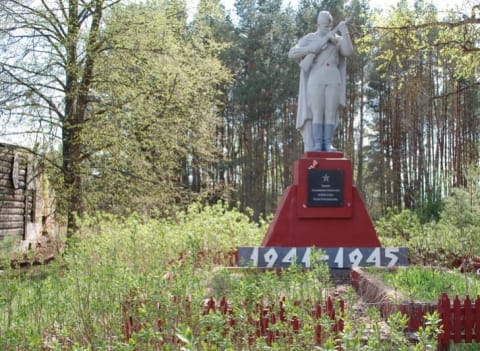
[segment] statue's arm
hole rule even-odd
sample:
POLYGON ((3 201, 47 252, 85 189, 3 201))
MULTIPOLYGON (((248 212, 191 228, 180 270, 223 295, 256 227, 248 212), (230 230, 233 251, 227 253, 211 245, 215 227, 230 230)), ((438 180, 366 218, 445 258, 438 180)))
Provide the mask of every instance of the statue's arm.
POLYGON ((302 59, 302 58, 310 53, 307 47, 300 47, 294 46, 296 47, 291 48, 288 54, 288 57, 291 59, 297 60, 302 59))
POLYGON ((311 41, 309 38, 309 34, 299 40, 296 45, 289 50, 288 56, 290 59, 299 60, 308 55, 308 54, 315 53, 315 48, 310 45, 309 45, 311 41))
POLYGON ((350 56, 353 52, 354 51, 353 46, 350 35, 349 36, 348 28, 346 24, 346 22, 342 22, 339 26, 339 28, 338 28, 341 33, 341 39, 339 43, 340 47, 340 54, 344 56, 350 56))

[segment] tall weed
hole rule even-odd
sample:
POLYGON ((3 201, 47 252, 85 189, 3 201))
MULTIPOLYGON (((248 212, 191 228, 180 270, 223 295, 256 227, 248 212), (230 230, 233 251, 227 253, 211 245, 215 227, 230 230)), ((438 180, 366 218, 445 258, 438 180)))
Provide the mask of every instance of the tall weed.
POLYGON ((333 349, 343 345, 345 349, 366 349, 360 339, 365 327, 348 308, 343 318, 346 328, 344 336, 331 332, 334 323, 328 317, 317 321, 312 315, 312 306, 314 302, 324 299, 330 286, 328 269, 317 261, 308 272, 296 266, 280 272, 241 271, 224 268, 230 264, 230 252, 239 246, 257 246, 266 231, 265 223, 253 224, 247 216, 234 209, 227 209, 220 205, 206 207, 195 204, 186 211, 177 215, 174 219, 154 219, 133 215, 125 218, 104 214, 83 218, 79 241, 53 263, 43 267, 41 276, 22 275, 9 268, 0 275, 0 349, 8 351, 37 350, 204 350, 298 350, 333 349), (271 317, 278 311, 280 300, 285 306, 287 321, 301 320, 296 331, 289 323, 275 323, 270 332, 280 336, 269 345, 265 338, 256 334, 255 320, 259 318, 258 305, 273 306, 269 311, 271 317), (205 312, 204 303, 210 297, 218 298, 228 296, 231 313, 205 312), (136 318, 136 329, 125 339, 124 322, 129 317, 136 318), (315 335, 318 322, 322 325, 324 345, 317 345, 315 335))
MULTIPOLYGON (((78 242, 53 263, 43 268, 45 277, 37 280, 9 269, 0 274, 0 350, 13 350, 51 349, 59 345, 68 349, 81 345, 86 348, 97 349, 109 349, 129 346, 122 338, 122 303, 137 292, 149 299, 165 302, 165 306, 176 306, 171 302, 174 296, 181 300, 188 298, 192 300, 192 306, 201 306, 207 289, 206 285, 212 273, 210 269, 199 269, 200 264, 210 267, 228 258, 221 255, 240 245, 257 245, 265 231, 265 226, 252 223, 247 216, 234 209, 229 211, 220 205, 202 207, 196 204, 191 206, 187 212, 179 214, 175 220, 154 220, 135 215, 125 218, 102 214, 84 218, 78 242)), ((174 320, 182 308, 164 310, 168 320, 174 320)), ((157 316, 149 316, 153 323, 157 316)), ((154 312, 146 310, 147 315, 154 312)))

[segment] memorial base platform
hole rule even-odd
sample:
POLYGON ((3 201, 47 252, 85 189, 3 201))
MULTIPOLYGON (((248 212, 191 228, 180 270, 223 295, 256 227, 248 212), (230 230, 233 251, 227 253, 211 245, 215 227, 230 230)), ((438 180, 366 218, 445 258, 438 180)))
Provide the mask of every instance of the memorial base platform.
POLYGON ((321 248, 342 247, 381 247, 380 243, 363 201, 358 191, 352 184, 352 170, 351 161, 345 158, 342 152, 306 152, 295 164, 293 184, 287 188, 278 207, 274 218, 263 241, 261 246, 292 247, 317 247, 321 248))

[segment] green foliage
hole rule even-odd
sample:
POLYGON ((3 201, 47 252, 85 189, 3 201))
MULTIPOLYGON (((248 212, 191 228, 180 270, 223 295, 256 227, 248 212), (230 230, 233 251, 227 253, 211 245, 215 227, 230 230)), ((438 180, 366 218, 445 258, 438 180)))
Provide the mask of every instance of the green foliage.
POLYGON ((480 188, 479 184, 480 176, 480 171, 478 167, 470 167, 466 171, 467 186, 463 188, 455 188, 450 195, 445 199, 445 203, 437 229, 441 233, 445 236, 447 235, 455 238, 445 249, 468 256, 476 256, 480 251, 480 243, 478 239, 480 236, 480 188))
POLYGON ((417 213, 419 219, 422 224, 427 223, 433 221, 438 221, 440 217, 440 214, 443 209, 444 204, 442 194, 441 196, 440 191, 430 191, 422 196, 418 196, 416 200, 415 213, 417 213))
MULTIPOLYGON (((474 116, 478 111, 477 87, 478 59, 472 58, 479 53, 472 39, 478 34, 478 16, 466 13, 468 5, 451 12, 448 16, 429 1, 417 1, 413 5, 407 1, 400 1, 394 6, 373 16, 373 27, 358 42, 357 46, 362 54, 369 54, 371 60, 368 66, 368 98, 373 116, 371 127, 374 131, 367 151, 369 167, 366 172, 370 183, 363 187, 371 212, 376 217, 389 207, 414 209, 420 213, 422 222, 438 219, 442 197, 449 193, 452 186, 463 186, 465 163, 478 160, 477 137, 470 138, 478 129, 478 122, 474 116), (450 162, 449 150, 462 150, 457 162, 450 162), (454 101, 458 98, 462 99, 461 110, 457 108, 454 101), (453 130, 457 130, 457 136, 451 140, 453 130)), ((471 3, 472 9, 475 14, 475 6, 471 3)))
MULTIPOLYGON (((438 313, 428 314, 425 317, 426 321, 425 326, 420 328, 416 334, 418 341, 412 345, 408 341, 404 332, 407 326, 408 317, 400 312, 396 312, 388 316, 386 322, 379 323, 380 317, 380 313, 376 308, 370 307, 365 312, 365 316, 362 322, 362 327, 355 325, 347 317, 344 331, 341 335, 342 346, 347 350, 362 350, 389 351, 393 350, 408 351, 435 350, 437 345, 437 336, 440 332, 439 325, 438 313)), ((327 348, 321 350, 331 350, 327 348)))
MULTIPOLYGON (((316 350, 333 350, 339 345, 350 350, 366 347, 362 339, 378 322, 379 316, 370 312, 371 324, 359 323, 352 309, 354 298, 347 300, 345 314, 341 316, 345 323, 345 332, 339 335, 332 331, 333 322, 326 315, 319 321, 312 317, 312 302, 325 299, 330 287, 328 269, 318 258, 312 257, 312 269, 307 271, 295 266, 280 272, 241 271, 225 269, 229 262, 224 256, 237 246, 257 245, 267 227, 250 222, 247 216, 234 209, 227 209, 221 205, 205 206, 195 204, 171 220, 157 220, 135 215, 125 218, 104 214, 84 218, 81 234, 64 257, 43 268, 43 275, 39 277, 4 272, 0 277, 0 348, 5 351, 42 349, 63 350, 188 350, 316 350), (269 347, 263 338, 251 339, 256 330, 251 321, 258 318, 258 304, 279 306, 280 301, 284 302, 287 320, 297 318, 302 322, 297 334, 288 323, 274 323, 272 331, 284 336, 276 340, 269 347), (231 315, 213 311, 204 314, 205 298, 212 297, 218 299, 227 296, 236 322, 231 326, 231 315), (128 340, 122 337, 123 320, 132 315, 141 327, 133 332, 128 340), (318 322, 322 325, 324 344, 316 345, 315 329, 318 322)), ((391 317, 389 321, 395 339, 383 340, 379 330, 373 330, 366 349, 386 350, 390 347, 408 350, 409 344, 401 332, 402 319, 391 317)))
POLYGON ((408 346, 406 345, 404 340, 405 336, 402 331, 404 331, 408 321, 408 317, 404 315, 399 312, 396 312, 388 317, 387 324, 390 329, 391 334, 387 340, 386 343, 388 347, 387 350, 398 349, 404 351, 408 351, 408 346))
POLYGON ((9 266, 12 258, 14 254, 18 249, 19 241, 16 237, 12 236, 7 236, 0 239, 0 267, 2 267, 9 266))
MULTIPOLYGON (((398 311, 388 316, 387 321, 379 324, 380 314, 376 308, 367 308, 366 315, 362 321, 361 326, 354 324, 356 320, 351 320, 346 317, 344 330, 337 341, 345 350, 362 350, 389 351, 393 350, 406 351, 435 350, 437 345, 437 336, 439 332, 438 325, 438 314, 426 315, 427 322, 426 326, 419 329, 418 334, 418 341, 414 344, 410 344, 404 332, 409 318, 398 311)), ((321 347, 320 350, 334 350, 337 348, 321 347)))
POLYGON ((370 268, 366 271, 379 277, 389 286, 400 292, 404 296, 416 301, 436 301, 441 293, 446 293, 452 296, 456 295, 461 296, 469 296, 474 297, 480 294, 480 283, 473 273, 463 273, 452 271, 447 271, 441 268, 429 267, 415 267, 411 267, 393 270, 381 270, 370 268))
POLYGON ((416 214, 409 210, 403 210, 397 213, 390 208, 385 215, 377 221, 375 226, 378 234, 383 239, 392 239, 393 241, 404 242, 410 240, 410 237, 421 235, 422 233, 417 234, 417 232, 422 231, 421 224, 416 214))
POLYGON ((445 264, 449 266, 453 264, 457 266, 468 264, 468 259, 477 256, 480 251, 480 242, 478 241, 480 224, 480 188, 478 187, 479 173, 478 169, 470 167, 467 173, 467 188, 454 188, 449 196, 444 199, 438 221, 432 221, 422 224, 417 214, 409 210, 404 210, 398 213, 390 210, 386 216, 376 222, 376 229, 385 246, 406 246, 415 254, 410 256, 411 262, 432 265, 445 264))
POLYGON ((170 207, 174 204, 186 205, 202 192, 212 192, 209 167, 216 162, 215 157, 218 153, 215 137, 216 130, 221 126, 220 113, 221 86, 229 82, 229 74, 218 57, 226 46, 212 34, 214 23, 198 20, 191 26, 187 25, 185 2, 156 0, 147 3, 118 6, 110 13, 103 34, 104 40, 108 44, 97 60, 96 73, 100 78, 95 83, 95 97, 90 117, 84 124, 84 144, 89 156, 85 162, 84 188, 90 210, 98 208, 116 213, 129 213, 133 211, 148 213, 155 211, 168 214, 170 207))
POLYGON ((59 208, 68 212, 99 209, 118 213, 168 211, 171 204, 187 204, 200 193, 207 198, 229 198, 235 190, 243 206, 254 208, 255 215, 273 212, 279 195, 292 180, 291 165, 301 152, 300 138, 294 127, 298 73, 298 66, 287 58, 287 52, 298 37, 314 30, 318 9, 329 9, 336 22, 352 16, 349 27, 357 52, 348 63, 348 107, 340 116, 339 136, 341 148, 354 160, 357 184, 366 196, 375 218, 389 206, 426 209, 424 221, 437 213, 440 195, 449 192, 452 181, 461 184, 463 160, 476 160, 478 64, 478 9, 473 2, 446 17, 427 1, 417 1, 413 6, 402 0, 388 12, 376 13, 369 8, 367 1, 332 1, 302 0, 296 10, 277 1, 236 0, 237 22, 231 20, 219 0, 199 0, 197 14, 187 17, 190 6, 185 0, 156 0, 141 2, 98 1, 92 4, 62 0, 53 9, 45 2, 24 3, 6 0, 0 4, 0 17, 8 25, 2 38, 2 110, 5 124, 22 124, 34 134, 45 133, 49 147, 40 149, 62 149, 65 153, 51 158, 62 171, 57 176, 59 208), (367 111, 364 107, 367 94, 374 109, 367 111), (430 193, 437 194, 424 207, 421 203, 430 193), (447 176, 451 164, 456 170, 455 178, 447 176), (55 139, 63 137, 65 144, 59 147, 55 139), (367 131, 374 132, 367 144, 367 131), (80 20, 82 13, 90 20, 80 20), (26 33, 16 30, 20 25, 26 33))
POLYGON ((418 342, 414 347, 413 351, 421 351, 434 350, 437 346, 437 337, 441 332, 441 328, 439 327, 441 323, 441 319, 439 319, 438 311, 432 313, 428 313, 424 316, 425 322, 424 326, 421 326, 416 334, 418 338, 418 342))
POLYGON ((298 133, 296 133, 291 113, 295 107, 294 100, 299 85, 291 83, 298 80, 298 65, 293 61, 288 59, 288 51, 297 38, 295 31, 295 14, 291 8, 282 8, 281 2, 276 0, 260 1, 240 0, 235 2, 236 11, 238 16, 233 44, 228 51, 228 55, 225 59, 235 78, 234 84, 229 87, 226 102, 223 134, 232 136, 230 140, 221 140, 226 153, 224 166, 232 176, 230 180, 238 189, 238 198, 242 206, 252 208, 256 216, 274 212, 277 198, 291 181, 291 173, 290 166, 299 154, 298 133))
MULTIPOLYGON (((69 173, 79 194, 63 189, 61 167, 51 172, 58 188, 59 207, 69 211, 85 196, 87 209, 120 213, 139 212, 126 218, 102 214, 84 218, 79 240, 60 261, 46 268, 42 279, 1 272, 0 281, 0 347, 7 350, 56 349, 85 349, 152 350, 164 339, 156 327, 159 314, 169 321, 168 329, 184 343, 184 349, 218 349, 249 348, 248 341, 235 335, 224 336, 224 316, 214 313, 203 316, 200 309, 205 296, 232 295, 236 313, 248 318, 253 306, 242 306, 245 299, 277 300, 286 294, 292 311, 310 322, 306 309, 292 302, 322 296, 328 284, 324 265, 305 273, 295 266, 281 274, 240 274, 217 268, 229 264, 228 255, 237 246, 259 244, 266 224, 255 225, 243 214, 218 205, 202 207, 196 203, 170 220, 151 220, 143 214, 165 215, 176 209, 172 204, 186 205, 201 192, 207 199, 225 196, 224 184, 238 186, 243 205, 255 206, 255 216, 272 210, 277 196, 290 181, 289 167, 299 153, 298 133, 292 133, 299 68, 285 56, 297 37, 313 30, 318 9, 330 8, 336 20, 355 14, 351 32, 359 50, 351 74, 350 95, 364 96, 354 89, 370 80, 370 96, 390 105, 375 107, 378 137, 371 142, 373 152, 364 158, 372 161, 372 202, 381 214, 387 204, 418 208, 412 198, 427 198, 426 193, 443 194, 445 177, 438 165, 452 165, 453 155, 461 160, 478 156, 474 145, 447 143, 477 133, 461 124, 476 113, 475 92, 462 96, 465 87, 475 82, 478 29, 474 7, 470 17, 442 28, 424 24, 437 21, 437 12, 427 3, 420 1, 410 10, 404 0, 372 29, 368 9, 363 1, 337 2, 302 0, 297 13, 275 1, 237 1, 238 25, 231 24, 217 0, 200 0, 198 14, 188 24, 185 0, 156 0, 124 6, 115 1, 94 2, 105 10, 104 14, 84 3, 83 14, 102 20, 89 45, 86 26, 78 37, 64 38, 68 1, 59 1, 55 12, 22 7, 35 20, 31 20, 11 4, 24 6, 17 1, 2 2, 2 20, 20 19, 24 27, 43 31, 29 36, 41 44, 37 62, 23 59, 27 56, 6 50, 1 85, 6 115, 41 117, 36 122, 52 121, 51 126, 77 132, 69 141, 77 148, 69 155, 52 154, 51 159, 58 165, 74 161, 69 173), (129 340, 121 340, 121 305, 130 299, 141 302, 137 310, 146 325, 129 340), (56 90, 64 71, 68 71, 72 90, 62 99, 56 90), (72 122, 61 111, 65 101, 85 112, 72 122), (78 38, 78 63, 65 60, 65 46, 71 49, 78 38), (12 85, 13 77, 36 78, 21 85, 12 85), (183 315, 187 298, 195 308, 191 316, 183 315), (473 115, 451 116, 464 105, 473 115), (438 99, 437 94, 452 94, 452 99, 438 99), (425 138, 424 130, 440 139, 425 138), (172 296, 179 297, 182 302, 172 304, 172 296), (19 65, 7 67, 14 57, 19 65), (152 300, 164 309, 151 308, 152 300), (445 112, 445 120, 432 118, 445 112), (237 79, 230 86, 230 74, 237 79), (445 154, 440 160, 431 154, 445 154), (90 73, 80 80, 81 71, 90 73), (24 75, 14 71, 23 67, 24 75), (457 101, 469 102, 457 107, 457 101)), ((426 214, 418 218, 413 211, 392 212, 376 224, 385 246, 409 246, 416 262, 435 264, 479 254, 479 196, 474 178, 467 180, 467 189, 455 189, 445 202, 438 221, 427 222, 439 212, 439 196, 427 201, 426 214)), ((334 350, 340 342, 348 349, 406 348, 399 331, 403 322, 398 315, 389 322, 395 332, 388 347, 379 340, 380 330, 373 328, 374 337, 362 346, 361 336, 367 328, 347 314, 343 340, 328 332, 322 349, 334 350)), ((310 349, 313 323, 304 324, 300 334, 278 341, 271 349, 310 349)), ((351 143, 355 138, 353 118, 363 106, 363 100, 353 100, 348 110, 352 123, 344 128, 351 143)), ((239 324, 240 335, 249 335, 251 325, 239 324)), ((257 349, 266 349, 265 340, 257 340, 257 349)), ((455 176, 462 185, 463 165, 455 176)), ((429 336, 434 329, 424 329, 429 336)))
MULTIPOLYGON (((173 295, 182 300, 188 297, 198 309, 202 308, 204 295, 213 273, 210 269, 214 263, 227 266, 228 260, 217 253, 228 253, 238 245, 253 245, 260 241, 266 227, 251 223, 248 217, 234 209, 228 211, 220 205, 211 206, 201 209, 200 205, 194 205, 174 221, 158 221, 135 215, 124 219, 103 213, 83 220, 81 238, 64 257, 45 267, 45 277, 41 279, 4 273, 0 274, 0 349, 5 350, 30 350, 44 347, 72 347, 76 343, 85 348, 130 350, 129 346, 123 342, 121 336, 121 305, 130 298, 153 299, 170 308, 165 312, 173 322, 184 306, 170 309, 173 295)), ((156 309, 144 309, 146 319, 154 325, 156 309)), ((135 343, 151 338, 147 328, 135 343)))
POLYGON ((375 59, 379 61, 375 69, 382 73, 382 77, 393 81, 395 88, 402 89, 405 83, 412 81, 413 76, 417 74, 419 67, 412 63, 425 61, 428 56, 429 50, 433 50, 432 44, 436 34, 436 28, 427 26, 420 31, 415 26, 424 23, 435 22, 437 19, 437 13, 434 7, 429 6, 427 2, 420 2, 416 4, 415 8, 410 8, 407 1, 399 1, 397 8, 391 9, 390 16, 377 16, 377 26, 389 29, 380 32, 377 38, 378 42, 381 46, 377 49, 375 59))
POLYGON ((480 34, 478 15, 476 13, 477 6, 472 5, 470 14, 466 8, 451 12, 446 19, 446 22, 454 23, 457 25, 444 27, 439 33, 435 45, 440 48, 439 53, 439 58, 444 66, 451 71, 454 78, 461 81, 464 80, 472 82, 471 79, 478 76, 479 61, 479 51, 476 45, 476 39, 480 34))
POLYGON ((460 344, 454 344, 450 346, 450 351, 476 351, 479 349, 480 345, 479 343, 475 342, 470 343, 466 343, 462 341, 460 344))

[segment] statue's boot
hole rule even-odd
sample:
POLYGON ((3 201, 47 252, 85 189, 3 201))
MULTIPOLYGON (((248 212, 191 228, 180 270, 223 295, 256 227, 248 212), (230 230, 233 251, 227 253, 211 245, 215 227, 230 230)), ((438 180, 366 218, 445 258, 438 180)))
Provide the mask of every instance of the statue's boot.
POLYGON ((320 124, 314 123, 313 126, 313 136, 314 146, 313 151, 321 151, 323 150, 324 130, 324 124, 320 124))
POLYGON ((332 152, 336 152, 337 150, 332 144, 333 140, 333 136, 335 129, 335 125, 331 124, 325 124, 324 133, 324 150, 322 151, 332 152))

